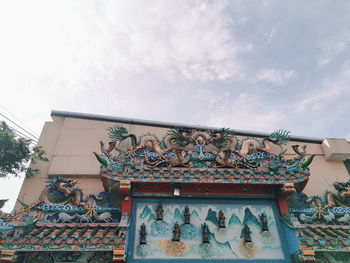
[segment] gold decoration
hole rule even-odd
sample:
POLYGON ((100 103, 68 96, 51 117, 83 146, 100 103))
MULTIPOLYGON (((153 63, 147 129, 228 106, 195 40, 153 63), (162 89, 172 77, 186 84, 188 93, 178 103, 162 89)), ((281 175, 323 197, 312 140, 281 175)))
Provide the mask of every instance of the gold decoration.
POLYGON ((168 256, 173 256, 177 257, 180 256, 184 256, 185 254, 186 253, 190 251, 190 249, 189 245, 181 241, 175 241, 175 242, 167 240, 158 240, 157 243, 158 247, 161 248, 164 253, 168 256))
POLYGON ((254 244, 253 242, 244 242, 242 239, 240 242, 239 249, 240 253, 246 258, 252 258, 258 253, 258 249, 254 244))
POLYGON ((83 204, 86 209, 88 210, 85 214, 89 216, 91 216, 96 212, 92 207, 94 204, 94 200, 91 198, 90 198, 86 201, 87 202, 83 204))
POLYGON ((321 218, 323 216, 323 212, 328 208, 329 208, 328 204, 327 206, 322 206, 322 204, 317 204, 317 209, 316 214, 317 218, 321 218))

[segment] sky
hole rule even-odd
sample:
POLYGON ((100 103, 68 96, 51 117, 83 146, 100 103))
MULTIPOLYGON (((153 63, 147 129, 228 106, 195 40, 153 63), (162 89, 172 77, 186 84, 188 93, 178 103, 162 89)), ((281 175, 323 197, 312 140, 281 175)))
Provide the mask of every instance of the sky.
MULTIPOLYGON (((59 110, 219 127, 243 130, 270 132, 276 129, 287 129, 294 135, 323 138, 341 137, 350 140, 350 18, 350 1, 316 0, 305 1, 295 0, 282 1, 278 0, 253 1, 241 0, 223 1, 219 0, 207 1, 114 1, 0 1, 0 113, 15 117, 39 135, 45 121, 50 121, 50 110, 59 110)), ((2 179, 0 185, 0 199, 10 194, 12 203, 21 180, 2 179)))

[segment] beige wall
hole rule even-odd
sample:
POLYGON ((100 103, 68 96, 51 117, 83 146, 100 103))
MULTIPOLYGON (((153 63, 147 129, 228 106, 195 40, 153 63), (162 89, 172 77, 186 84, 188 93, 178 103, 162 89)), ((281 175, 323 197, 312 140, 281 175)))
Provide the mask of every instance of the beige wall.
POLYGON ((323 155, 319 156, 316 156, 313 162, 310 166, 311 175, 308 183, 304 190, 307 195, 318 195, 322 196, 326 190, 336 191, 335 190, 332 185, 335 181, 344 182, 350 180, 349 175, 342 161, 326 161, 323 155))
MULTIPOLYGON (((92 153, 95 151, 100 152, 99 140, 103 140, 107 145, 108 139, 107 128, 116 125, 117 123, 104 121, 80 119, 75 118, 53 117, 53 121, 45 123, 44 127, 39 140, 39 145, 43 146, 50 161, 37 164, 40 169, 41 173, 30 179, 25 180, 18 198, 28 203, 37 201, 46 184, 47 177, 58 175, 63 175, 68 177, 79 178, 79 185, 83 189, 85 194, 96 194, 103 190, 99 175, 99 164, 92 153)), ((309 195, 322 195, 330 186, 335 181, 347 181, 349 176, 342 161, 340 160, 326 161, 320 144, 294 142, 290 142, 287 147, 286 158, 292 158, 295 154, 290 146, 294 144, 307 145, 307 154, 316 154, 314 161, 310 166, 311 172, 311 176, 308 184, 305 189, 305 193, 309 195)), ((130 133, 134 133, 138 136, 148 132, 157 135, 160 139, 164 136, 168 129, 155 127, 138 125, 122 124, 130 133)), ((120 144, 119 148, 130 147, 130 140, 126 140, 120 144)))

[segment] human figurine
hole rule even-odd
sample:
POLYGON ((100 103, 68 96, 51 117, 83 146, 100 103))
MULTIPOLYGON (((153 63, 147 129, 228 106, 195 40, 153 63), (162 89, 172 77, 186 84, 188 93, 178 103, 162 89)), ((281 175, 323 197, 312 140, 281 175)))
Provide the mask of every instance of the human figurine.
POLYGON ((207 224, 204 223, 202 226, 202 234, 203 242, 201 243, 209 243, 209 236, 210 232, 207 224))
POLYGON ((261 226, 261 230, 262 232, 267 231, 269 231, 268 227, 268 223, 267 218, 265 212, 263 212, 260 216, 259 214, 261 226))
POLYGON ((244 239, 244 243, 251 242, 252 242, 251 240, 251 236, 250 234, 251 232, 249 227, 246 223, 244 227, 242 230, 240 238, 243 238, 244 239))
POLYGON ((140 245, 144 245, 147 244, 146 237, 147 233, 146 232, 146 227, 144 223, 141 225, 140 236, 140 245))
POLYGON ((219 227, 220 228, 225 228, 225 218, 224 214, 222 210, 220 210, 218 215, 219 227))
POLYGON ((163 219, 163 212, 164 212, 163 208, 161 204, 159 204, 156 211, 156 220, 158 221, 162 221, 163 219))
POLYGON ((176 222, 174 226, 173 234, 173 238, 172 240, 173 242, 180 241, 180 236, 181 232, 179 224, 176 222))
POLYGON ((190 211, 188 207, 186 206, 184 213, 184 224, 190 224, 190 211))

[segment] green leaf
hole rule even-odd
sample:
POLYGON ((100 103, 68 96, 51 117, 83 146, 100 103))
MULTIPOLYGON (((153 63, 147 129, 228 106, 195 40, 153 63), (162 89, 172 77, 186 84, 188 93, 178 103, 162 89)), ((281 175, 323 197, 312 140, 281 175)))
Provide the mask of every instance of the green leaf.
POLYGON ((30 162, 33 164, 37 163, 37 161, 47 161, 49 160, 45 157, 45 153, 42 147, 38 146, 33 146, 32 140, 17 136, 15 133, 5 122, 1 122, 0 125, 0 177, 11 176, 17 176, 21 173, 26 173, 26 177, 31 177, 39 172, 37 168, 29 167, 30 162))

